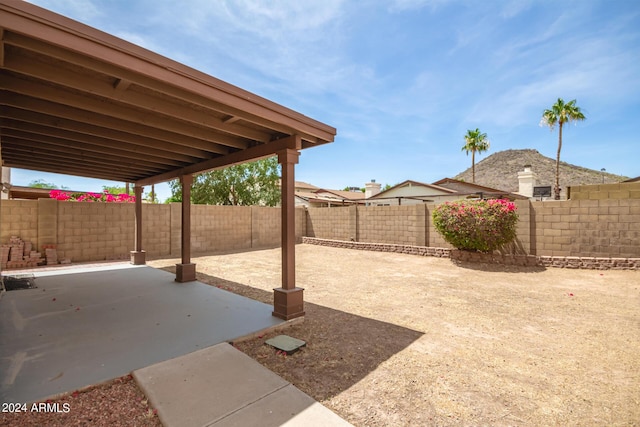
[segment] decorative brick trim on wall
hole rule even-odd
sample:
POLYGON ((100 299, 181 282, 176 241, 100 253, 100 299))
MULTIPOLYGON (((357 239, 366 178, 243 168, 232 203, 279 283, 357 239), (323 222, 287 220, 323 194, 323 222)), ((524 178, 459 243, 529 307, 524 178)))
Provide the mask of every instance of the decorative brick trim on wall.
POLYGON ((302 243, 325 246, 341 248, 363 250, 385 252, 392 252, 424 256, 443 257, 449 257, 449 254, 452 250, 448 248, 435 248, 423 246, 402 245, 383 243, 368 243, 347 241, 326 239, 307 237, 302 237, 302 243))
POLYGON ((515 255, 494 253, 492 254, 476 252, 463 251, 455 249, 378 243, 367 243, 303 237, 302 243, 340 248, 351 249, 401 253, 421 256, 450 257, 453 261, 531 267, 548 267, 582 269, 613 270, 640 270, 640 258, 611 258, 577 257, 515 255))
POLYGON ((539 256, 540 265, 547 267, 554 267, 578 269, 613 270, 640 270, 640 258, 610 258, 588 257, 571 257, 549 256, 539 256))
POLYGON ((517 255, 494 253, 491 254, 487 253, 474 252, 457 250, 451 250, 450 255, 451 259, 455 261, 482 263, 505 265, 510 265, 532 267, 540 266, 542 265, 538 257, 531 255, 517 255))

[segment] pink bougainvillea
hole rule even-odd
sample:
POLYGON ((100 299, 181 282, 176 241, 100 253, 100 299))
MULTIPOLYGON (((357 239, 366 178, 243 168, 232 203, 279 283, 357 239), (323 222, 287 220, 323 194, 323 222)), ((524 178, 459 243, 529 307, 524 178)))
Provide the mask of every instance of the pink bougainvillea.
POLYGON ((435 228, 444 238, 448 242, 458 249, 485 252, 491 252, 512 241, 516 235, 515 229, 518 219, 515 203, 502 199, 494 200, 479 200, 451 202, 447 202, 437 206, 433 213, 433 219, 435 228))
POLYGON ((49 194, 51 198, 58 200, 65 201, 92 202, 119 203, 131 203, 135 202, 135 196, 124 194, 120 194, 114 195, 105 190, 103 193, 95 193, 91 192, 83 193, 72 193, 61 190, 51 190, 49 194))

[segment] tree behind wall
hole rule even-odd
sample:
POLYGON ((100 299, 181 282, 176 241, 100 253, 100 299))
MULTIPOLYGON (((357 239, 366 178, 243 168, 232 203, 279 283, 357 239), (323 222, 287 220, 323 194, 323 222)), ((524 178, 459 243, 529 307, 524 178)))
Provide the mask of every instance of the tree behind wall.
MULTIPOLYGON (((191 202, 195 204, 226 205, 249 205, 276 206, 280 200, 280 189, 278 184, 280 175, 276 156, 258 161, 231 166, 227 168, 195 175, 191 191, 191 202)), ((182 190, 179 180, 170 181, 172 195, 168 202, 182 202, 182 190)))
POLYGON ((475 183, 475 154, 484 152, 489 149, 490 143, 487 138, 487 134, 482 132, 477 128, 474 130, 468 130, 466 135, 464 136, 465 144, 462 148, 462 151, 466 151, 467 155, 470 151, 472 154, 472 182, 475 183))
POLYGON ((567 103, 564 102, 562 98, 558 98, 557 102, 549 109, 544 110, 540 124, 549 127, 552 131, 557 123, 559 130, 558 144, 556 162, 556 169, 554 191, 554 196, 555 200, 560 200, 560 196, 561 190, 559 180, 559 172, 560 156, 562 145, 563 125, 575 121, 581 121, 586 119, 580 108, 576 104, 576 100, 574 99, 567 103))
POLYGON ((68 189, 67 187, 63 186, 58 186, 54 184, 50 183, 47 182, 41 179, 37 179, 39 180, 34 180, 29 183, 28 187, 32 188, 51 189, 59 189, 64 190, 68 189))

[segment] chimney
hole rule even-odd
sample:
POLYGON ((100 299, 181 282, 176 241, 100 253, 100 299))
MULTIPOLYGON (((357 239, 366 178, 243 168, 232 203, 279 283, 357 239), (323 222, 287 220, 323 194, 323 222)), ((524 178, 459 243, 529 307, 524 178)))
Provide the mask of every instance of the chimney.
POLYGON ((531 165, 528 164, 524 166, 524 171, 518 172, 519 189, 517 193, 521 195, 529 198, 533 197, 533 190, 537 183, 537 177, 535 173, 531 169, 531 165))
POLYGON ((375 179, 372 179, 370 183, 365 183, 365 199, 367 199, 376 195, 381 192, 381 184, 375 182, 375 179))

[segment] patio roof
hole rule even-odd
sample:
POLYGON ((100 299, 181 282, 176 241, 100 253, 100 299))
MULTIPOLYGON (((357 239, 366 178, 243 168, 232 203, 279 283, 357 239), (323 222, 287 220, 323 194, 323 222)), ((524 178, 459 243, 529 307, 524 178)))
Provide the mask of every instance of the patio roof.
POLYGON ((294 170, 301 149, 332 142, 337 132, 334 128, 232 85, 93 28, 20 0, 1 0, 0 5, 0 164, 11 167, 134 183, 136 199, 135 214, 135 245, 131 255, 133 264, 145 264, 142 230, 142 186, 179 178, 182 188, 181 235, 182 263, 176 265, 176 280, 182 282, 196 280, 196 268, 190 260, 190 191, 194 174, 266 157, 277 155, 282 175, 281 202, 282 288, 274 290, 274 315, 287 320, 304 315, 303 289, 295 287, 295 237, 294 170))
POLYGON ((0 118, 1 156, 5 166, 147 185, 272 155, 284 149, 301 149, 332 142, 336 133, 334 128, 232 85, 103 32, 23 1, 9 0, 0 2, 0 118))

